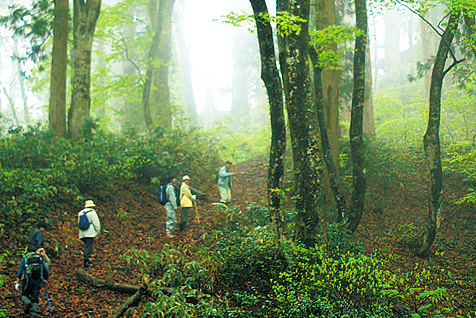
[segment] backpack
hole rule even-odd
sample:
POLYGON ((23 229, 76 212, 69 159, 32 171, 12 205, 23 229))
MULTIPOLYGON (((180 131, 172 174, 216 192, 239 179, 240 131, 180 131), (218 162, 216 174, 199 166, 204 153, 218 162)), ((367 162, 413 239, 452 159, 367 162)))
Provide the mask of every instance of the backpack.
POLYGON ((78 227, 79 229, 85 231, 83 230, 88 230, 91 224, 87 216, 87 213, 91 212, 93 210, 87 210, 80 215, 78 223, 78 227))
MULTIPOLYGON (((167 197, 166 191, 167 185, 161 185, 157 194, 157 198, 160 204, 163 205, 164 205, 169 201, 167 197)), ((181 206, 180 205, 180 196, 179 198, 180 188, 176 185, 172 184, 175 194, 177 203, 177 207, 181 206)))
POLYGON ((161 205, 165 205, 166 204, 168 200, 167 201, 166 189, 167 185, 161 185, 157 194, 157 198, 159 202, 161 205))
POLYGON ((41 278, 43 281, 43 260, 41 256, 37 254, 33 254, 33 255, 28 256, 25 261, 23 277, 27 279, 27 280, 31 279, 36 280, 41 278))

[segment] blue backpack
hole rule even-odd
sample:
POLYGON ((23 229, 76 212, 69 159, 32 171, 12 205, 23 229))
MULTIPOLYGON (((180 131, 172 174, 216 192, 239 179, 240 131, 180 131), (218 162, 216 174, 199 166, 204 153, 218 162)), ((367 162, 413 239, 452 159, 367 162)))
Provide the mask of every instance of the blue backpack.
POLYGON ((78 223, 78 228, 83 231, 88 230, 91 224, 87 216, 87 213, 91 212, 93 210, 87 210, 80 215, 78 223))
POLYGON ((166 204, 168 200, 167 201, 166 189, 167 185, 161 185, 157 194, 157 198, 159 202, 161 205, 165 205, 166 204))

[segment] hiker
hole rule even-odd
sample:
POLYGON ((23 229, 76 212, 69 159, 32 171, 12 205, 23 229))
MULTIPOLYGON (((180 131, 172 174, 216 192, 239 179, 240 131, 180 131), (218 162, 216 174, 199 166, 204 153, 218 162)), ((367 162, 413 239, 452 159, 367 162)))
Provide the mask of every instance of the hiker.
POLYGON ((224 166, 219 169, 217 181, 220 195, 221 199, 220 198, 220 203, 227 204, 231 202, 231 189, 232 185, 231 176, 235 175, 235 172, 231 172, 230 170, 232 165, 232 162, 228 161, 226 161, 224 166))
POLYGON ((36 252, 41 249, 43 254, 43 259, 47 265, 48 266, 49 266, 51 262, 44 249, 44 240, 42 232, 49 229, 49 228, 48 224, 43 220, 39 220, 36 225, 36 228, 31 231, 29 236, 29 240, 27 248, 27 253, 32 253, 36 252))
POLYGON ((167 201, 165 205, 166 217, 166 235, 169 239, 175 237, 172 233, 175 228, 177 222, 176 213, 178 208, 176 192, 175 187, 175 182, 178 180, 174 176, 170 176, 166 178, 167 183, 166 188, 166 193, 167 201))
POLYGON ((25 315, 29 315, 29 317, 36 317, 39 303, 39 295, 44 283, 49 279, 49 269, 43 258, 45 256, 44 249, 40 248, 35 252, 28 253, 21 261, 16 277, 15 289, 20 290, 20 280, 21 282, 21 300, 25 306, 25 315))
POLYGON ((79 235, 79 239, 83 241, 84 245, 83 261, 83 265, 85 268, 94 266, 90 260, 93 250, 94 238, 100 233, 101 229, 100 221, 96 211, 92 208, 96 206, 92 200, 86 200, 84 208, 78 214, 79 235), (81 222, 82 224, 81 215, 85 214, 89 224, 85 229, 81 229, 81 222))
POLYGON ((186 231, 186 227, 188 220, 190 208, 194 206, 194 201, 196 200, 196 196, 192 195, 189 184, 190 182, 190 177, 187 175, 183 176, 183 181, 181 185, 180 192, 181 219, 179 226, 180 231, 186 231))

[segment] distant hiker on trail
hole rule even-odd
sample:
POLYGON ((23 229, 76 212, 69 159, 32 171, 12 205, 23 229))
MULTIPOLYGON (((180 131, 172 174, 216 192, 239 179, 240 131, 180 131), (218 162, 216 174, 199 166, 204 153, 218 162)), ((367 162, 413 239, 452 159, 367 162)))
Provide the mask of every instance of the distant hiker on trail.
POLYGON ((78 217, 79 239, 83 241, 84 245, 83 261, 83 265, 85 268, 94 266, 90 260, 93 250, 94 238, 100 233, 101 229, 100 221, 96 211, 92 208, 96 206, 92 200, 86 200, 84 209, 78 213, 78 217))
POLYGON ((22 259, 16 276, 16 282, 15 286, 16 290, 20 290, 20 280, 21 282, 21 300, 25 306, 25 315, 29 315, 29 317, 36 317, 39 303, 39 295, 44 283, 49 279, 49 268, 42 258, 46 256, 43 248, 41 248, 37 251, 28 253, 25 258, 22 259))
POLYGON ((186 231, 186 227, 188 220, 190 208, 194 206, 194 201, 196 200, 196 196, 192 195, 189 184, 190 182, 190 178, 187 174, 183 177, 183 181, 181 185, 180 192, 181 217, 181 221, 179 225, 180 231, 186 231))
POLYGON ((228 161, 226 161, 225 166, 221 167, 218 173, 218 176, 217 181, 220 195, 221 199, 220 198, 220 203, 227 204, 231 202, 231 189, 232 185, 231 176, 235 175, 235 172, 231 172, 230 170, 232 165, 232 162, 228 161))
POLYGON ((46 254, 45 250, 44 249, 44 240, 42 232, 46 230, 47 231, 49 227, 47 223, 43 220, 41 220, 37 222, 36 228, 32 230, 29 236, 29 240, 27 248, 27 253, 34 253, 38 251, 40 249, 42 250, 44 254, 43 258, 47 265, 49 266, 50 264, 50 260, 46 254))
POLYGON ((176 237, 172 233, 175 228, 177 221, 176 214, 177 208, 178 210, 177 197, 175 187, 175 182, 178 180, 174 176, 170 176, 165 180, 167 181, 166 192, 167 201, 165 205, 166 217, 166 237, 171 238, 176 237))

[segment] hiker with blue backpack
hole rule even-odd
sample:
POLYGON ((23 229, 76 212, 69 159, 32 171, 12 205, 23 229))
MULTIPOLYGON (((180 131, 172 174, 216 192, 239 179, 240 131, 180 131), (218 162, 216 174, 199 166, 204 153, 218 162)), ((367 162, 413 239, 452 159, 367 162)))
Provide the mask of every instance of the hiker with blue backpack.
POLYGON ((78 213, 78 217, 79 239, 84 242, 83 265, 86 268, 94 266, 90 260, 93 250, 94 238, 99 234, 101 230, 101 226, 99 218, 97 212, 92 208, 97 206, 94 204, 93 200, 87 200, 83 209, 78 213))
POLYGON ((175 184, 177 180, 173 175, 166 177, 166 183, 161 185, 157 194, 157 198, 160 204, 165 206, 166 216, 166 236, 169 238, 174 238, 173 232, 175 228, 177 222, 176 213, 180 204, 178 201, 179 197, 178 198, 177 188, 175 184))
POLYGON ((15 286, 16 290, 20 290, 20 281, 21 283, 21 300, 25 306, 25 315, 29 315, 29 317, 36 317, 39 304, 39 294, 44 284, 49 279, 49 269, 47 264, 45 263, 44 258, 46 254, 43 248, 39 248, 37 251, 28 253, 21 261, 16 277, 17 277, 15 286))

